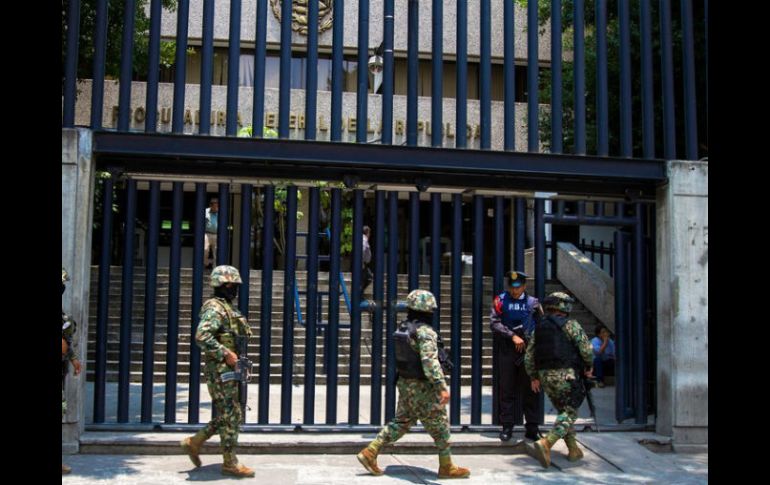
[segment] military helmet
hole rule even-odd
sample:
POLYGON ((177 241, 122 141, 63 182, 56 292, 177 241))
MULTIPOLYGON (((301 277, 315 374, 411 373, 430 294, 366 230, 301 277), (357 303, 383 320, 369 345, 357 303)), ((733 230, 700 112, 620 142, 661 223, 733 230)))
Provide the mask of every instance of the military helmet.
POLYGON ((238 271, 235 267, 227 265, 221 265, 216 267, 212 270, 210 283, 211 287, 216 288, 228 283, 234 283, 241 284, 242 280, 238 271))
POLYGON ((70 280, 70 278, 65 268, 63 266, 62 268, 62 284, 66 283, 64 282, 70 280))
POLYGON ((544 309, 552 309, 566 313, 570 313, 572 309, 572 304, 576 301, 566 293, 562 292, 553 292, 544 299, 542 303, 544 309))
POLYGON ((417 289, 410 292, 406 298, 407 308, 410 310, 422 312, 431 313, 438 308, 436 300, 434 296, 431 292, 426 290, 417 289))

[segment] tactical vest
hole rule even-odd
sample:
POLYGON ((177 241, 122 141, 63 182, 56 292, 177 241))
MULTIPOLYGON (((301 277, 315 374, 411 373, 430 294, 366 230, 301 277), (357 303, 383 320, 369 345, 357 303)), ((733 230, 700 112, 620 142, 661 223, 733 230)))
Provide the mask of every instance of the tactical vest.
POLYGON ((234 308, 224 300, 219 298, 212 298, 205 303, 204 306, 217 306, 225 313, 226 318, 215 337, 219 343, 229 350, 237 353, 235 341, 235 337, 243 335, 251 336, 252 332, 245 317, 240 312, 238 309, 234 308))
POLYGON ((522 334, 531 328, 532 322, 532 308, 529 304, 529 298, 525 291, 523 299, 516 299, 506 291, 499 295, 501 303, 501 322, 510 330, 522 325, 524 327, 520 329, 522 334))
POLYGON ((564 329, 568 319, 562 316, 549 315, 541 321, 536 330, 535 359, 537 370, 573 368, 578 370, 582 364, 578 350, 570 340, 564 329))
MULTIPOLYGON (((404 320, 393 335, 396 358, 396 364, 399 377, 424 380, 427 380, 422 365, 421 357, 417 345, 416 331, 422 325, 427 325, 429 324, 417 321, 404 320)), ((437 335, 437 348, 438 359, 444 374, 448 375, 453 368, 453 363, 451 362, 442 342, 441 337, 437 335)))
POLYGON ((416 330, 421 324, 420 322, 404 320, 393 335, 396 359, 397 371, 400 377, 414 379, 427 380, 422 367, 421 358, 419 352, 412 347, 412 341, 416 342, 416 330))

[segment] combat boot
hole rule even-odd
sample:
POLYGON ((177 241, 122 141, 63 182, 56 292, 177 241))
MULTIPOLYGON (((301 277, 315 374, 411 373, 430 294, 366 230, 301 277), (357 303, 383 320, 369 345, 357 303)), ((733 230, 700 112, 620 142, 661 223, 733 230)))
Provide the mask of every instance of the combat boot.
POLYGON ((182 449, 189 457, 192 462, 196 467, 200 467, 202 463, 199 456, 200 450, 203 443, 197 435, 183 439, 180 443, 182 449))
POLYGON ((506 442, 510 440, 512 436, 513 430, 513 425, 511 424, 504 424, 502 430, 499 435, 499 437, 502 442, 506 442))
POLYGON ((223 464, 222 469, 222 474, 229 475, 241 478, 244 477, 255 477, 255 472, 251 469, 240 463, 234 465, 228 464, 223 464))
POLYGON ((71 473, 71 469, 69 466, 62 464, 62 475, 71 473))
POLYGON ((540 463, 544 468, 549 468, 551 460, 550 457, 550 450, 553 445, 553 443, 547 438, 542 438, 534 443, 534 453, 535 457, 540 463))
POLYGON ((364 467, 368 471, 373 475, 378 476, 383 475, 384 471, 378 467, 377 460, 377 453, 371 448, 367 447, 357 454, 357 459, 364 467))
POLYGON ((468 478, 470 475, 470 469, 459 467, 452 463, 451 456, 439 456, 440 466, 438 472, 438 478, 446 478, 450 479, 457 478, 468 478))
POLYGON ((583 453, 578 444, 574 434, 572 435, 567 435, 564 439, 567 445, 568 449, 568 460, 572 462, 577 461, 583 458, 583 453))

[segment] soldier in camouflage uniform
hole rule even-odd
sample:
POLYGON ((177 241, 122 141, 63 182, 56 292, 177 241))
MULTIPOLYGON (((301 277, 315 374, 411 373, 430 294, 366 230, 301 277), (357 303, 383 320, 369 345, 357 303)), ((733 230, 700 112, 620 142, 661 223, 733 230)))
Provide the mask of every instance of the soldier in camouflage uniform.
POLYGON ((181 445, 196 467, 202 466, 199 455, 202 444, 216 433, 219 433, 224 461, 221 473, 238 477, 254 477, 254 471, 239 462, 235 453, 238 439, 239 427, 242 422, 242 412, 239 401, 239 381, 233 380, 222 382, 221 375, 234 369, 238 358, 235 345, 235 337, 239 335, 251 336, 251 331, 247 321, 237 309, 232 305, 242 281, 237 269, 231 266, 222 265, 214 268, 211 274, 211 285, 214 289, 214 297, 205 302, 200 311, 200 319, 196 334, 196 342, 204 354, 204 371, 207 381, 208 389, 218 416, 210 421, 207 426, 193 436, 182 440, 181 445))
MULTIPOLYGON (((76 322, 62 310, 62 417, 64 417, 66 410, 65 381, 71 363, 74 369, 74 376, 80 375, 81 370, 81 366, 73 347, 73 338, 76 327, 76 322)), ((65 282, 69 280, 69 276, 64 268, 62 268, 62 295, 66 289, 65 282)), ((71 467, 62 464, 62 474, 67 474, 71 472, 71 467)))
POLYGON ((399 393, 396 415, 393 420, 384 427, 373 441, 357 455, 358 460, 372 474, 378 476, 384 473, 377 465, 377 456, 382 446, 397 441, 419 420, 433 439, 439 450, 438 478, 467 478, 470 474, 469 469, 458 467, 452 463, 450 444, 450 433, 447 412, 445 406, 449 399, 449 393, 444 373, 439 357, 439 349, 444 352, 438 336, 431 326, 433 311, 438 307, 435 298, 428 290, 413 290, 407 297, 408 314, 400 329, 408 332, 406 340, 395 340, 398 370, 397 386, 399 393))
POLYGON ((568 318, 574 300, 564 292, 554 292, 542 301, 546 316, 536 326, 533 336, 528 345, 525 357, 525 367, 532 380, 532 391, 540 392, 540 385, 559 413, 553 428, 547 436, 534 443, 535 455, 544 468, 550 466, 550 449, 560 439, 564 439, 569 450, 568 459, 573 462, 581 459, 583 454, 578 445, 573 425, 577 417, 577 411, 585 396, 582 378, 591 377, 592 367, 592 346, 578 320, 568 318))

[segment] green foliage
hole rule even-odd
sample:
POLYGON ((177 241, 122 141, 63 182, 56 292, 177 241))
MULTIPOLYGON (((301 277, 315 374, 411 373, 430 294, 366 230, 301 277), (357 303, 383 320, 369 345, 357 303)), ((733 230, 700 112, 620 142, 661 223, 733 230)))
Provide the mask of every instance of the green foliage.
MULTIPOLYGON (((96 25, 96 10, 97 0, 82 0, 81 4, 78 52, 77 77, 82 80, 93 76, 94 40, 96 25)), ((105 64, 105 74, 108 79, 118 79, 120 72, 121 52, 124 21, 125 0, 109 0, 108 5, 107 38, 105 64)), ((145 11, 150 0, 136 0, 133 52, 133 73, 135 77, 146 78, 149 68, 149 42, 150 20, 145 11)), ((166 67, 173 65, 175 58, 176 45, 175 41, 160 40, 160 65, 166 67)), ((67 21, 69 5, 69 0, 62 0, 62 43, 62 80, 64 75, 64 65, 66 54, 67 21)), ((161 0, 162 6, 168 11, 174 12, 177 7, 177 0, 161 0)))

